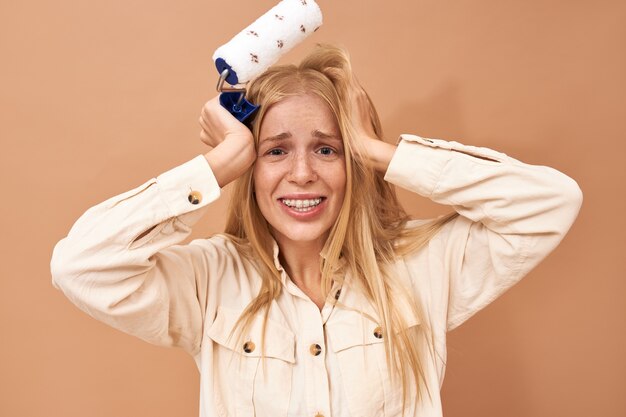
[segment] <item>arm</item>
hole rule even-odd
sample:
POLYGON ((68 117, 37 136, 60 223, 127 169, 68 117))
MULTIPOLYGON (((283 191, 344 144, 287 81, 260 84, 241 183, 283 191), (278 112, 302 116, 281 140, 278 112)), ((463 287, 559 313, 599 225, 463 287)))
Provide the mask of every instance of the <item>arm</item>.
POLYGON ((211 287, 233 256, 221 238, 193 240, 189 245, 177 245, 191 233, 193 226, 206 211, 206 207, 220 196, 220 185, 225 185, 249 168, 255 156, 251 133, 242 125, 232 124, 233 118, 212 99, 203 109, 203 141, 211 140, 214 149, 164 173, 127 192, 111 198, 87 210, 73 225, 67 236, 56 244, 51 259, 52 282, 78 307, 95 318, 123 331, 158 345, 181 347, 191 353, 197 352, 200 346, 204 319, 212 292, 211 287))
POLYGON ((439 203, 451 206, 462 216, 448 226, 440 253, 443 259, 438 260, 444 265, 447 293, 447 329, 456 327, 517 282, 551 252, 560 242, 576 218, 582 202, 582 194, 575 181, 553 168, 525 164, 504 154, 489 149, 463 145, 458 143, 403 134, 385 175, 386 180, 439 203))
POLYGON ((558 171, 549 167, 528 165, 493 150, 403 134, 397 147, 376 139, 373 107, 365 92, 354 79, 350 89, 352 118, 355 135, 364 159, 375 169, 385 173, 386 180, 442 204, 451 206, 461 215, 440 230, 438 239, 431 240, 429 258, 439 266, 425 271, 429 266, 416 261, 408 267, 418 270, 420 275, 428 274, 429 281, 443 274, 444 283, 423 282, 417 287, 436 289, 432 295, 437 306, 444 306, 446 328, 450 330, 459 325, 492 301, 517 282, 541 261, 559 244, 576 218, 582 202, 582 193, 576 182, 558 171))
POLYGON ((208 275, 219 266, 221 253, 217 248, 207 245, 175 246, 191 233, 191 228, 205 212, 204 208, 219 197, 220 189, 203 155, 199 156, 146 182, 137 188, 109 199, 87 210, 74 224, 66 237, 59 241, 54 248, 51 261, 52 282, 55 288, 59 289, 78 307, 93 317, 123 331, 158 345, 179 346, 191 352, 199 348, 206 299, 208 275), (189 195, 201 198, 197 205, 190 202, 189 195))

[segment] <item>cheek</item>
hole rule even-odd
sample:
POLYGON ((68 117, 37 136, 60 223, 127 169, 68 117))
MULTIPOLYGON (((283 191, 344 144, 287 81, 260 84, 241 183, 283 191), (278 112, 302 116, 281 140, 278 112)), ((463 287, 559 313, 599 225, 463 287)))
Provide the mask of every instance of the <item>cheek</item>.
POLYGON ((332 174, 329 182, 334 191, 342 196, 345 192, 347 180, 345 168, 342 164, 340 167, 332 171, 332 174))
POLYGON ((255 192, 257 197, 257 201, 261 201, 271 199, 272 193, 278 184, 279 178, 276 171, 263 166, 255 165, 253 172, 253 183, 255 192))

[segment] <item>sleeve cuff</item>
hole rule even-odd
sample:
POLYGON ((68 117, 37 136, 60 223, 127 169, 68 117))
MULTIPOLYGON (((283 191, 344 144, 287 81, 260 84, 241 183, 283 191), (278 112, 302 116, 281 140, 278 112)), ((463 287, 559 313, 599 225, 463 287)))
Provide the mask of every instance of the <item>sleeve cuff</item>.
POLYGON ((221 191, 216 179, 204 155, 199 155, 194 158, 172 169, 163 173, 157 177, 157 184, 162 198, 169 209, 172 216, 178 216, 191 211, 196 210, 208 205, 219 198, 221 191))
POLYGON ((433 139, 427 139, 412 135, 401 135, 396 149, 383 179, 396 185, 427 197, 431 196, 437 185, 442 172, 451 155, 449 142, 433 139))

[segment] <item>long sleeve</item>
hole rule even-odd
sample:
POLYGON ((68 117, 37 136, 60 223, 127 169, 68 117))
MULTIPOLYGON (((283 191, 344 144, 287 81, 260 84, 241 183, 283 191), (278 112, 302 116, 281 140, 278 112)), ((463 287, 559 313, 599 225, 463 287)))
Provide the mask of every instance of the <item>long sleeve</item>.
POLYGON ((448 330, 458 326, 517 282, 542 260, 558 245, 573 223, 582 203, 582 193, 576 182, 553 168, 526 164, 499 152, 484 148, 463 145, 457 142, 423 138, 411 135, 402 135, 385 176, 386 180, 428 198, 437 203, 451 206, 460 216, 441 230, 435 252, 440 256, 433 261, 440 264, 445 277, 429 277, 428 279, 444 279, 444 291, 448 330))
POLYGON ((193 242, 189 245, 177 245, 191 233, 191 228, 205 212, 204 208, 219 197, 220 189, 204 155, 198 156, 160 175, 129 191, 109 199, 88 209, 74 224, 66 237, 54 246, 51 262, 52 282, 54 287, 61 290, 75 305, 90 315, 118 329, 158 345, 177 346, 193 353, 199 349, 206 304, 209 269, 217 270, 224 252, 204 241, 193 242))

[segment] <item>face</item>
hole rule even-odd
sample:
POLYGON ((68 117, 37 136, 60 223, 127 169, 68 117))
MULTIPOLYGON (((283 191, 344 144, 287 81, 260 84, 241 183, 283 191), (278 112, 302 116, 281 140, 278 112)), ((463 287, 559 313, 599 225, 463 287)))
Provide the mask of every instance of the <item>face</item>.
POLYGON ((253 170, 256 199, 263 215, 268 222, 273 235, 279 244, 310 243, 319 243, 320 247, 324 244, 342 206, 345 190, 346 179, 344 149, 339 128, 334 116, 327 104, 319 97, 312 95, 301 95, 287 98, 272 106, 267 112, 261 125, 257 159, 253 170))

